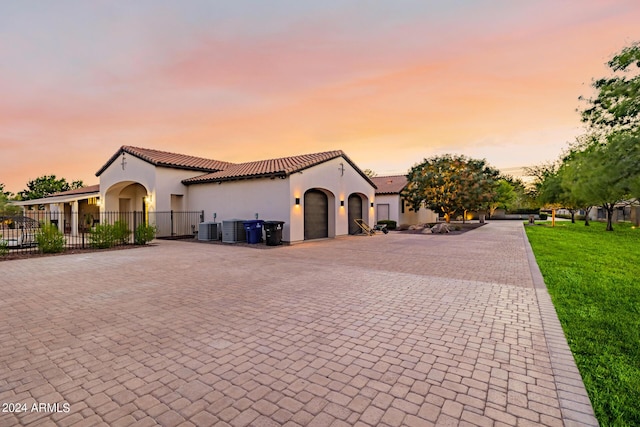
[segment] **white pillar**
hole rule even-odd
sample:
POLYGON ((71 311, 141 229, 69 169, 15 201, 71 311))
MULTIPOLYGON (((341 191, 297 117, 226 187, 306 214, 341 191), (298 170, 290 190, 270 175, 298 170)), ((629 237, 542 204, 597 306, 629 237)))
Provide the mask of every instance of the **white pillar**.
POLYGON ((71 236, 77 236, 78 234, 78 218, 79 214, 78 209, 78 201, 72 201, 71 203, 70 201, 71 211, 71 236))
POLYGON ((64 207, 64 203, 57 203, 58 212, 57 213, 58 228, 60 232, 64 233, 64 226, 65 218, 64 214, 65 212, 64 207))

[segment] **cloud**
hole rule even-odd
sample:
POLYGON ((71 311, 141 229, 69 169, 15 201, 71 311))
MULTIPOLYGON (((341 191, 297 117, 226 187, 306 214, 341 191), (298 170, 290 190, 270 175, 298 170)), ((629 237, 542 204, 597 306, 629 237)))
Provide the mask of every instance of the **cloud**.
POLYGON ((640 7, 635 1, 528 2, 428 2, 418 1, 376 2, 364 7, 360 1, 334 1, 320 2, 169 2, 141 1, 133 3, 93 2, 58 2, 37 7, 22 2, 3 5, 0 17, 0 180, 17 192, 28 177, 50 173, 94 183, 93 172, 123 143, 238 161, 341 148, 364 167, 384 162, 384 169, 404 169, 425 155, 450 148, 502 158, 501 150, 509 153, 515 166, 536 158, 529 148, 537 138, 538 151, 551 158, 559 154, 560 146, 580 130, 577 96, 589 94, 589 81, 606 73, 605 61, 635 35, 640 7))

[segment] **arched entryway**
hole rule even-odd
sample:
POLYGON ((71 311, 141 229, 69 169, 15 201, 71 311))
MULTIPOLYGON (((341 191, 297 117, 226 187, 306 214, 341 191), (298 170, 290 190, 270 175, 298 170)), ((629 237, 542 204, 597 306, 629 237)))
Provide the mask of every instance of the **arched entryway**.
POLYGON ((311 189, 304 193, 304 239, 307 240, 329 237, 329 198, 326 193, 318 189, 311 189))
POLYGON ((363 201, 360 195, 356 194, 351 194, 348 198, 348 231, 350 235, 358 234, 363 230, 356 224, 355 220, 364 218, 363 213, 363 201))
POLYGON ((125 181, 112 185, 105 193, 104 211, 119 212, 145 212, 149 206, 147 202, 148 192, 147 188, 140 183, 129 181, 125 181))
POLYGON ((100 214, 100 223, 113 223, 117 221, 127 224, 130 230, 134 230, 138 225, 148 223, 149 203, 149 194, 147 188, 143 185, 137 182, 129 181, 124 181, 115 184, 108 188, 105 194, 103 207, 100 214))

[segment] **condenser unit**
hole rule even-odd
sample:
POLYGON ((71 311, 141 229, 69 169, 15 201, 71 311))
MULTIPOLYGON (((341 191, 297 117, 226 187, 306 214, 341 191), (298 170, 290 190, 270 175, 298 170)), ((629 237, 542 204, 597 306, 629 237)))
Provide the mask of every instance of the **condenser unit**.
POLYGON ((198 233, 198 240, 205 241, 219 240, 221 232, 221 224, 214 222, 204 222, 199 224, 198 233))
POLYGON ((222 242, 228 243, 245 242, 246 240, 246 231, 244 227, 244 220, 230 220, 222 222, 222 242))

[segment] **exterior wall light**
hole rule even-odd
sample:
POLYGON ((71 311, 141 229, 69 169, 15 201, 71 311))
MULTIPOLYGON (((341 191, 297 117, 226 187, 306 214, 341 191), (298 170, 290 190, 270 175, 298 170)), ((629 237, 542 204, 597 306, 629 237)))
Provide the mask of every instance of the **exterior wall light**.
POLYGON ((295 199, 295 205, 298 206, 300 205, 300 199, 301 198, 297 197, 295 199))
POLYGON ((344 200, 341 200, 340 202, 340 206, 343 207, 344 207, 344 200))
POLYGON ((152 196, 150 195, 146 195, 144 199, 147 204, 151 204, 152 202, 152 196))
POLYGON ((375 207, 374 206, 374 202, 371 202, 370 205, 371 208, 375 207))

